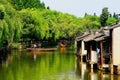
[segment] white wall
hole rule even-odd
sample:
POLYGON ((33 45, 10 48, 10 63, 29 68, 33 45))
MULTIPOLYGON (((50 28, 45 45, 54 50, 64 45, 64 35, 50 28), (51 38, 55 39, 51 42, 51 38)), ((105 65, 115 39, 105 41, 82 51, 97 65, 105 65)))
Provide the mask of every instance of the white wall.
POLYGON ((87 54, 87 50, 85 50, 85 43, 86 42, 82 41, 81 45, 82 47, 82 51, 81 49, 82 53, 81 51, 82 55, 86 55, 87 54))
POLYGON ((118 28, 113 29, 113 45, 112 43, 113 47, 113 53, 112 51, 113 55, 113 65, 117 65, 120 64, 120 27, 116 27, 118 28))
POLYGON ((97 63, 98 61, 97 52, 96 51, 92 51, 92 52, 91 56, 92 62, 97 63))

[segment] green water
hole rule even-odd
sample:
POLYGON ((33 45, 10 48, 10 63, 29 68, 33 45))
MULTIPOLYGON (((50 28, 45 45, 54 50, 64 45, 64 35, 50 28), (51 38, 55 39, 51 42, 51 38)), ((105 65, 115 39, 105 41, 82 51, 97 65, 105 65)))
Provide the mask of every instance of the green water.
POLYGON ((75 65, 74 66, 75 62, 75 59, 73 53, 74 52, 69 50, 69 52, 67 51, 62 52, 58 51, 54 52, 47 52, 43 53, 43 52, 38 53, 38 52, 34 54, 34 52, 29 52, 21 51, 23 52, 16 51, 12 51, 12 54, 8 56, 8 59, 1 65, 0 70, 0 80, 67 80, 69 79, 74 80, 71 78, 74 78, 75 65))
POLYGON ((76 60, 76 58, 74 54, 74 50, 68 50, 66 51, 62 51, 48 52, 40 53, 42 52, 37 52, 19 51, 12 51, 12 53, 8 55, 6 61, 3 62, 0 66, 0 80, 120 80, 120 77, 116 75, 113 75, 105 74, 100 71, 93 71, 87 68, 85 63, 81 63, 80 61, 76 60))

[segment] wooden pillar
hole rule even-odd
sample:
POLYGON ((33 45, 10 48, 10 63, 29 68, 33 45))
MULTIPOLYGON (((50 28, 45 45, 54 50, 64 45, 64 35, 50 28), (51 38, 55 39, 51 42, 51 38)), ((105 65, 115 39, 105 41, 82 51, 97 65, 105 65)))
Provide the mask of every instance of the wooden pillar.
POLYGON ((77 41, 76 39, 74 43, 75 49, 75 54, 77 54, 77 41))
POLYGON ((93 69, 92 57, 92 45, 90 43, 90 61, 91 69, 93 69))
POLYGON ((103 45, 103 41, 100 41, 100 55, 101 65, 101 69, 103 69, 103 48, 102 50, 103 45))
POLYGON ((110 30, 110 34, 111 42, 111 56, 110 69, 110 73, 113 74, 114 73, 113 68, 113 30, 110 30))
POLYGON ((85 51, 84 47, 85 47, 84 41, 81 41, 81 61, 83 61, 84 49, 85 51))

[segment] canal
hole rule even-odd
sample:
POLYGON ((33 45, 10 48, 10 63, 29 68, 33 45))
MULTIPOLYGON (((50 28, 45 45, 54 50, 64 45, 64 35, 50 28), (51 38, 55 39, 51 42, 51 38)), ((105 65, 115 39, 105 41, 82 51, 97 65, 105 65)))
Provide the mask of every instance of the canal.
POLYGON ((59 50, 52 52, 44 52, 28 51, 24 50, 20 51, 14 50, 7 56, 6 60, 4 60, 0 66, 0 80, 120 80, 120 76, 116 75, 111 75, 108 73, 103 73, 102 71, 94 70, 89 69, 86 65, 86 64, 79 61, 74 54, 74 50, 67 50, 59 51, 59 50))

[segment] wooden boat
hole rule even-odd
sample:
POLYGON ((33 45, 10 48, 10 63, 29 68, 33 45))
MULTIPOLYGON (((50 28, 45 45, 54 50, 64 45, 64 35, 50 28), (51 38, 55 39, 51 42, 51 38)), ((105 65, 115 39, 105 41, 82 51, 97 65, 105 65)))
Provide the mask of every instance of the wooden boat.
POLYGON ((54 51, 58 49, 56 48, 27 48, 27 50, 34 51, 34 50, 39 51, 54 51))

